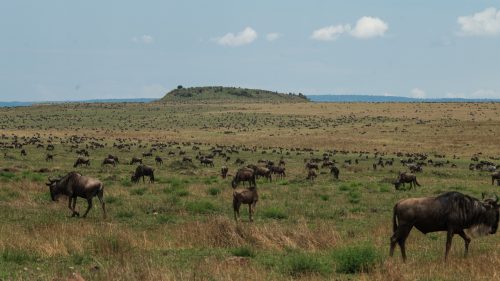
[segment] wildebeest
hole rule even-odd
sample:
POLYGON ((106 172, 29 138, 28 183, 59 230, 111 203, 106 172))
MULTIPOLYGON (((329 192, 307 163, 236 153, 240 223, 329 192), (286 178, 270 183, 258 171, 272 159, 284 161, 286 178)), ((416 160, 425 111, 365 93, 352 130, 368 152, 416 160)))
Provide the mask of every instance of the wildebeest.
POLYGON ((330 173, 334 175, 335 179, 339 179, 339 169, 335 166, 331 166, 330 173))
POLYGON ((110 158, 105 158, 102 163, 101 165, 103 166, 106 165, 111 165, 115 167, 116 165, 116 163, 114 159, 110 158))
POLYGON ((192 164, 192 158, 190 157, 185 156, 182 158, 182 162, 191 162, 192 164))
POLYGON ((235 190, 233 193, 233 201, 234 217, 237 222, 240 215, 239 212, 241 204, 248 204, 249 206, 249 221, 252 222, 253 220, 253 212, 254 214, 256 204, 258 200, 258 195, 256 186, 249 186, 251 187, 241 190, 235 190))
POLYGON ((413 187, 420 186, 420 185, 417 181, 416 177, 414 174, 410 174, 405 172, 401 173, 400 172, 399 176, 394 183, 395 187, 395 188, 399 190, 401 183, 404 187, 405 183, 410 183, 410 189, 413 187))
POLYGON ((414 173, 418 172, 422 172, 422 167, 420 165, 414 164, 407 164, 408 169, 409 167, 410 172, 414 173))
POLYGON ((26 150, 24 149, 23 148, 20 152, 21 156, 27 156, 26 150))
POLYGON ((407 237, 413 226, 425 234, 430 232, 443 231, 447 231, 447 236, 445 256, 446 261, 450 249, 453 235, 458 234, 464 239, 465 245, 465 255, 467 255, 469 244, 471 240, 463 231, 472 227, 482 226, 488 228, 489 235, 497 232, 499 217, 499 213, 498 196, 495 200, 491 199, 487 199, 482 202, 476 199, 458 192, 448 192, 435 197, 427 197, 403 199, 396 204, 393 209, 393 234, 390 240, 390 256, 393 256, 395 246, 397 242, 400 247, 403 260, 406 261, 405 242, 407 237))
POLYGON ((152 157, 153 155, 154 154, 150 151, 151 152, 146 152, 142 153, 142 156, 145 157, 152 157))
POLYGON ((142 164, 138 166, 137 167, 134 174, 131 177, 131 181, 137 183, 142 176, 143 182, 145 182, 144 176, 149 176, 150 180, 150 183, 154 183, 154 170, 152 167, 145 165, 142 164))
POLYGON ((500 171, 499 171, 495 173, 494 172, 491 176, 492 180, 492 185, 494 185, 494 181, 496 180, 500 182, 500 171))
POLYGON ((113 159, 117 165, 118 163, 119 165, 119 160, 117 156, 114 156, 110 154, 108 154, 107 158, 109 159, 113 159))
POLYGON ((221 176, 224 180, 227 176, 228 170, 228 167, 226 166, 222 166, 221 169, 221 176))
POLYGON ((281 178, 286 177, 286 175, 285 171, 286 171, 285 167, 279 166, 269 166, 266 168, 270 169, 271 173, 277 175, 277 177, 281 178))
POLYGON ((214 164, 213 159, 204 157, 202 158, 200 158, 200 164, 202 164, 206 166, 209 166, 214 167, 214 164))
POLYGON ((254 170, 250 168, 245 167, 238 170, 231 183, 233 189, 237 187, 240 182, 245 182, 245 181, 249 182, 250 186, 256 186, 256 179, 254 170))
POLYGON ((163 161, 161 157, 160 156, 156 156, 155 159, 155 163, 159 165, 163 165, 163 161))
POLYGON ((47 161, 53 161, 53 155, 51 154, 47 154, 45 160, 45 161, 49 162, 47 161))
POLYGON ((103 197, 104 188, 102 182, 96 179, 84 176, 75 172, 70 172, 65 177, 58 179, 53 179, 49 178, 49 183, 45 184, 49 186, 51 198, 53 201, 57 201, 58 195, 62 194, 68 196, 69 199, 68 206, 72 212, 72 217, 80 215, 75 209, 77 197, 86 198, 89 206, 83 216, 85 218, 92 206, 92 201, 93 197, 97 196, 101 204, 103 211, 103 217, 106 218, 106 212, 103 197))
POLYGON ((77 167, 77 166, 85 164, 86 166, 90 166, 90 160, 82 157, 78 157, 76 161, 75 162, 73 167, 77 167))
POLYGON ((270 169, 265 167, 258 166, 251 164, 253 165, 249 165, 246 167, 253 169, 255 173, 255 175, 257 179, 260 177, 265 177, 270 183, 272 180, 272 173, 270 169))
POLYGON ((142 164, 143 163, 141 158, 133 157, 131 160, 130 165, 132 165, 138 163, 142 164))
POLYGON ((315 170, 314 169, 310 169, 308 172, 308 174, 306 178, 307 179, 313 181, 314 181, 314 180, 317 176, 317 174, 315 170))
POLYGON ((314 169, 318 170, 318 164, 316 163, 308 162, 308 164, 307 162, 305 166, 306 168, 307 169, 314 169))

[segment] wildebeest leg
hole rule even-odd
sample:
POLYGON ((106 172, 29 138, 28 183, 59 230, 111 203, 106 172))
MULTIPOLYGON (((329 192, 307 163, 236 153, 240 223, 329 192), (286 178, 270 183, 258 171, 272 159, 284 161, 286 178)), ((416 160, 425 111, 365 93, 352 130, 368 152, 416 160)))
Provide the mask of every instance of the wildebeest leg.
POLYGON ((248 204, 249 206, 249 221, 252 222, 253 221, 252 214, 252 204, 248 204))
POLYGON ((399 225, 398 229, 396 231, 391 239, 391 249, 393 252, 393 247, 392 243, 396 242, 398 243, 400 248, 403 261, 406 262, 406 257, 405 242, 413 226, 414 225, 410 225, 406 224, 407 225, 399 225))
POLYGON ((86 211, 83 216, 85 218, 88 213, 92 207, 92 197, 87 199, 88 203, 88 207, 86 211))
POLYGON ((464 239, 465 247, 464 257, 466 257, 468 253, 468 248, 471 241, 471 239, 467 236, 463 230, 462 230, 458 233, 457 234, 464 239))
POLYGON ((103 217, 106 218, 105 201, 104 203, 103 196, 103 192, 101 189, 97 195, 102 207, 103 211, 103 217))
POLYGON ((234 213, 235 221, 238 221, 239 215, 239 211, 241 203, 235 198, 234 200, 233 198, 233 203, 234 213))
POLYGON ((451 247, 452 241, 453 236, 454 234, 453 230, 448 230, 447 233, 446 247, 445 254, 445 261, 447 260, 448 254, 451 247))

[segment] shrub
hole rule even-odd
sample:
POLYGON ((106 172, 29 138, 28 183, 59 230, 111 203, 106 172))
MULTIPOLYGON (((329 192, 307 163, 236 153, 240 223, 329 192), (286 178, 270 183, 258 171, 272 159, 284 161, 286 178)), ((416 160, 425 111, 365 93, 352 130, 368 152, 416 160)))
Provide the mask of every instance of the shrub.
POLYGON ((335 252, 334 252, 333 256, 336 262, 336 271, 339 273, 346 273, 348 274, 364 272, 368 272, 374 268, 381 260, 381 256, 372 245, 368 244, 363 244, 365 245, 351 246, 339 249, 335 252))
POLYGON ((230 251, 233 256, 244 257, 255 257, 255 253, 253 249, 247 246, 242 246, 242 247, 231 249, 231 251, 230 251))
POLYGON ((288 217, 287 213, 283 210, 276 207, 270 207, 272 208, 264 209, 262 213, 265 218, 275 219, 282 220, 280 219, 285 219, 288 217))
POLYGON ((329 200, 329 196, 324 194, 320 194, 322 195, 319 195, 320 199, 324 201, 328 201, 329 200))
POLYGON ((209 188, 208 191, 207 191, 209 195, 215 196, 221 193, 221 190, 217 188, 213 187, 211 188, 209 188))
POLYGON ((348 194, 348 201, 351 203, 356 204, 360 202, 361 200, 361 194, 360 192, 355 190, 351 190, 348 194))
POLYGON ((193 213, 202 214, 212 213, 216 211, 217 209, 215 205, 212 202, 208 201, 197 201, 195 202, 188 202, 186 205, 186 209, 189 211, 193 213))

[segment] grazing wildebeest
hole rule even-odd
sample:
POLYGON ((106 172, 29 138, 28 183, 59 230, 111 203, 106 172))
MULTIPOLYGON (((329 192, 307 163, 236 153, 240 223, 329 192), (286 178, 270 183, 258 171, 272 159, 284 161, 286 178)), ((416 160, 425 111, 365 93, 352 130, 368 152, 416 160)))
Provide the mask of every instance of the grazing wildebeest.
POLYGON ((53 161, 53 155, 51 154, 47 154, 45 160, 45 161, 49 162, 47 161, 53 161))
POLYGON ((119 160, 117 156, 114 156, 110 154, 108 154, 107 158, 109 159, 113 159, 117 165, 118 163, 119 165, 119 160))
POLYGON ((20 152, 21 156, 27 156, 26 150, 24 149, 23 148, 20 152))
POLYGON ((248 204, 249 206, 249 221, 252 222, 253 220, 253 215, 258 198, 257 188, 254 186, 250 186, 249 188, 241 190, 235 190, 233 193, 233 201, 234 217, 237 222, 240 215, 239 211, 241 204, 248 204))
POLYGON ((150 180, 150 183, 154 183, 154 169, 151 167, 146 165, 140 164, 142 165, 137 166, 135 173, 131 176, 131 181, 137 183, 142 176, 143 182, 145 182, 144 176, 149 176, 150 180))
POLYGON ((305 166, 306 168, 307 169, 314 169, 318 170, 318 164, 316 163, 308 162, 308 164, 307 162, 305 166))
POLYGON ((131 160, 130 165, 132 165, 136 163, 140 163, 141 164, 143 163, 141 158, 133 157, 131 160))
POLYGON ((244 182, 245 181, 249 182, 250 186, 256 186, 256 179, 254 170, 250 168, 245 167, 238 170, 231 183, 233 189, 237 187, 240 182, 244 182))
POLYGON ((495 173, 494 172, 491 176, 492 180, 492 185, 494 185, 494 181, 496 180, 500 182, 500 171, 495 173))
POLYGON ((430 232, 443 231, 447 231, 447 236, 445 256, 446 261, 450 249, 453 235, 456 234, 460 235, 465 241, 465 255, 467 255, 469 244, 471 240, 465 233, 464 230, 473 227, 481 226, 488 229, 489 234, 493 234, 497 232, 499 217, 499 213, 498 196, 495 200, 491 199, 487 199, 482 202, 476 199, 458 192, 448 192, 435 197, 427 197, 403 199, 396 204, 393 209, 393 234, 390 240, 390 256, 393 256, 395 246, 397 242, 401 250, 402 258, 406 261, 405 242, 407 237, 413 226, 425 234, 430 232))
POLYGON ((77 167, 84 164, 87 166, 90 166, 90 160, 82 157, 78 157, 76 161, 75 162, 73 167, 77 167))
POLYGON ((161 157, 160 156, 156 156, 155 159, 155 163, 159 165, 163 165, 163 161, 161 157))
POLYGON ((51 151, 55 149, 54 145, 53 144, 49 144, 48 146, 47 144, 46 150, 51 151))
POLYGON ((402 183, 403 186, 405 186, 405 183, 410 183, 410 189, 413 187, 420 186, 420 185, 417 181, 416 176, 413 174, 409 174, 405 172, 401 173, 400 173, 398 178, 394 183, 396 189, 399 190, 399 189, 402 183))
POLYGON ((150 151, 151 152, 146 152, 142 153, 142 156, 145 157, 152 157, 153 155, 154 154, 150 151))
POLYGON ((182 158, 182 162, 191 162, 192 164, 192 158, 190 157, 185 156, 182 158))
POLYGON ((310 169, 308 172, 308 174, 306 178, 307 179, 313 181, 314 181, 314 180, 317 176, 317 174, 315 170, 314 169, 310 169))
POLYGON ((222 166, 221 169, 221 176, 224 180, 227 176, 228 170, 228 167, 226 166, 222 166))
POLYGON ((272 173, 270 169, 265 167, 258 166, 251 164, 252 165, 248 165, 247 168, 250 168, 254 170, 256 178, 258 179, 260 177, 265 177, 270 183, 272 180, 272 173))
POLYGON ((422 167, 420 165, 414 164, 407 164, 408 169, 409 167, 410 172, 414 173, 418 172, 422 172, 422 167))
POLYGON ((336 166, 332 166, 330 170, 330 173, 334 175, 335 179, 339 179, 339 170, 336 166))
POLYGON ((61 179, 49 179, 49 183, 45 184, 49 186, 51 198, 53 201, 57 201, 58 194, 62 194, 68 196, 69 199, 68 206, 72 212, 72 217, 80 215, 75 209, 77 197, 86 198, 89 206, 83 216, 85 218, 92 206, 92 201, 93 197, 97 196, 101 204, 103 211, 103 217, 106 218, 105 204, 103 200, 103 194, 104 190, 102 182, 96 179, 84 176, 75 172, 71 172, 61 179))
POLYGON ((284 172, 286 171, 285 167, 277 166, 269 166, 266 168, 270 169, 271 173, 277 175, 277 177, 281 178, 286 177, 286 173, 284 172))
POLYGON ((116 163, 114 159, 110 158, 105 158, 102 163, 101 166, 108 165, 112 165, 114 168, 116 165, 116 163))
POLYGON ((202 164, 206 166, 209 166, 214 167, 214 164, 213 159, 204 157, 202 158, 200 158, 200 164, 202 164))

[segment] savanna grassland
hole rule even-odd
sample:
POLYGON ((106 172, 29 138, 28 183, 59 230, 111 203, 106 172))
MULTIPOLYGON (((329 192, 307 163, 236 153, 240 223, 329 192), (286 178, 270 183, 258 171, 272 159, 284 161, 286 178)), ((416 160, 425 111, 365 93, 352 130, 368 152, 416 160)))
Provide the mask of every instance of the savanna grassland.
MULTIPOLYGON (((463 241, 456 235, 448 263, 443 261, 445 233, 422 234, 413 229, 407 242, 408 262, 401 262, 398 249, 394 258, 388 258, 389 237, 392 233, 392 206, 402 198, 436 195, 446 191, 455 190, 480 198, 482 192, 495 193, 499 187, 491 185, 490 172, 469 170, 472 156, 498 163, 500 155, 500 103, 414 103, 410 104, 356 103, 200 103, 182 103, 169 102, 144 104, 80 104, 76 103, 0 109, 0 280, 65 280, 74 273, 86 280, 447 280, 496 280, 500 274, 500 238, 498 234, 472 240, 469 257, 463 258, 463 241), (104 183, 108 217, 103 220, 100 205, 95 203, 87 218, 71 218, 66 197, 52 203, 46 184, 48 176, 63 175, 72 170, 99 179, 104 183), (242 207, 240 223, 233 219, 231 177, 223 179, 219 176, 221 166, 226 165, 233 176, 239 167, 265 159, 278 163, 282 157, 286 163, 286 177, 269 182, 262 178, 257 181, 259 196, 253 223, 249 223, 246 205, 242 207), (417 176, 421 188, 397 191, 391 183, 405 167, 399 161, 410 157, 406 153, 421 153, 443 166, 426 165, 417 176), (335 180, 327 168, 320 169, 316 181, 307 180, 304 159, 321 158, 325 155, 337 162, 341 179, 335 180), (143 157, 144 163, 155 167, 156 183, 131 183, 130 177, 136 166, 127 164, 133 156, 143 157), (199 154, 208 155, 216 147, 221 147, 229 160, 220 156, 214 157, 215 167, 205 167, 195 158, 199 154), (77 156, 75 151, 86 147, 90 154, 91 166, 72 168, 77 156), (109 153, 118 156, 121 163, 114 167, 100 164, 109 153), (395 161, 392 166, 371 168, 381 158, 395 161), (155 165, 154 156, 162 156, 164 165, 155 165), (193 158, 192 164, 180 161, 185 155, 193 158), (55 155, 53 161, 44 161, 48 153, 55 155), (237 158, 246 161, 243 165, 234 163, 237 158), (141 156, 152 149, 153 157, 141 156), (47 152, 50 143, 56 148, 47 152), (19 154, 25 148, 26 156, 19 154)), ((82 212, 86 207, 85 199, 78 199, 77 208, 82 212)))

